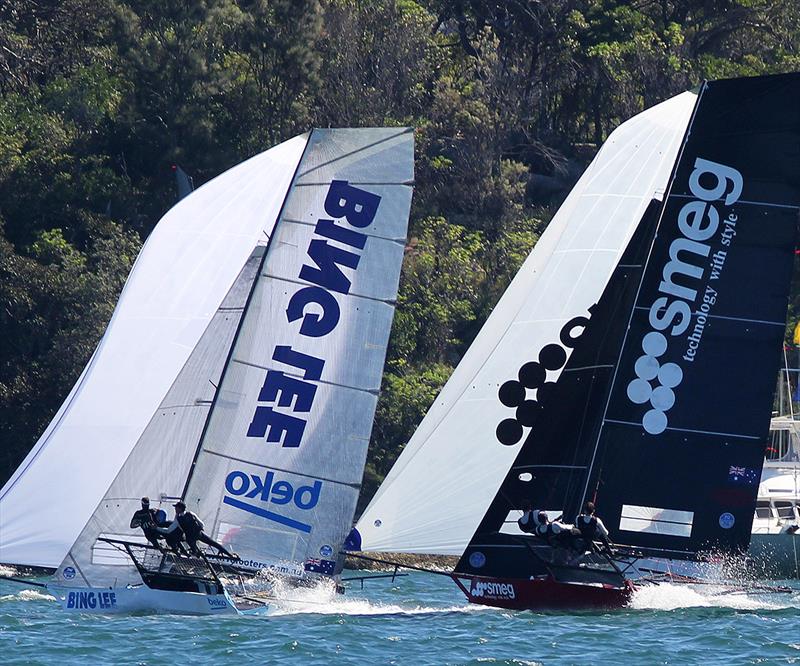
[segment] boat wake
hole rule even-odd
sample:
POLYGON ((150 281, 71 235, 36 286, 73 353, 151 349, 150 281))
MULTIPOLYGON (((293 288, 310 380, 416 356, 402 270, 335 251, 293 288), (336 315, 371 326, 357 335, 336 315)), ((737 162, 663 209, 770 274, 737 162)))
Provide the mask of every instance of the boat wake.
POLYGON ((725 586, 662 583, 655 585, 648 585, 637 588, 629 607, 636 609, 661 610, 674 610, 683 608, 704 607, 728 608, 738 610, 780 610, 790 608, 800 608, 800 594, 779 594, 766 592, 737 590, 725 586))
POLYGON ((0 596, 0 603, 12 601, 16 602, 21 601, 56 601, 52 595, 35 590, 28 589, 24 589, 16 593, 0 596))
POLYGON ((317 586, 301 588, 277 585, 274 589, 269 609, 260 614, 267 614, 271 616, 299 614, 325 614, 362 616, 385 615, 413 615, 478 612, 487 608, 470 604, 443 606, 412 605, 378 602, 362 598, 344 596, 336 593, 332 585, 322 584, 317 586))

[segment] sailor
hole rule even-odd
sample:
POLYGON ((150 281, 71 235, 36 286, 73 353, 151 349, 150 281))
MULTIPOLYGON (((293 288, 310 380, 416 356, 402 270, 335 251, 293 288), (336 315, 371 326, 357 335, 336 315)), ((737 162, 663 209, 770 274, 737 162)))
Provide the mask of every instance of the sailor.
POLYGON ((161 533, 167 535, 179 529, 183 531, 184 536, 191 552, 196 555, 200 555, 200 551, 197 545, 198 541, 213 546, 219 553, 232 558, 236 557, 223 546, 209 537, 203 532, 204 526, 201 520, 191 511, 186 511, 186 506, 183 501, 179 501, 173 505, 175 509, 175 518, 171 524, 167 527, 157 529, 161 533))
POLYGON ((141 498, 141 508, 134 513, 130 522, 130 527, 133 529, 140 527, 149 543, 159 550, 164 550, 158 540, 162 537, 158 530, 157 510, 150 508, 150 498, 146 496, 141 498))
POLYGON ((522 505, 522 515, 518 520, 518 525, 521 531, 532 534, 535 533, 537 522, 535 518, 532 503, 529 501, 524 501, 522 505))
POLYGON ((570 526, 565 525, 557 520, 550 521, 545 511, 539 511, 535 513, 535 521, 536 525, 534 533, 539 537, 554 546, 564 546, 569 544, 570 526))
POLYGON ((598 541, 602 542, 607 553, 611 553, 611 543, 608 536, 608 531, 600 518, 595 515, 595 506, 593 502, 587 501, 584 506, 584 511, 576 518, 576 526, 580 532, 584 540, 589 544, 598 541))

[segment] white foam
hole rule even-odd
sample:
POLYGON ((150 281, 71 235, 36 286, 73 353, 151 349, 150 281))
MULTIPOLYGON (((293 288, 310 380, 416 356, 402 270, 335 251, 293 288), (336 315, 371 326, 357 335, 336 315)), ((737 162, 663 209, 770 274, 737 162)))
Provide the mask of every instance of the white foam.
POLYGON ((673 610, 680 608, 703 607, 716 607, 742 610, 777 609, 797 607, 798 599, 796 594, 760 593, 752 591, 746 592, 732 592, 730 587, 713 585, 703 585, 661 583, 654 585, 643 585, 637 589, 630 604, 631 608, 640 609, 673 610))
POLYGON ((409 615, 462 612, 473 612, 485 609, 471 604, 445 606, 405 605, 377 602, 355 597, 346 597, 336 593, 334 585, 323 583, 315 587, 303 588, 276 585, 273 591, 274 599, 270 601, 270 606, 267 615, 311 614, 370 615, 409 615))
POLYGON ((17 601, 40 601, 44 600, 49 601, 55 601, 55 599, 52 595, 35 590, 28 589, 24 589, 16 593, 0 596, 0 602, 17 601))

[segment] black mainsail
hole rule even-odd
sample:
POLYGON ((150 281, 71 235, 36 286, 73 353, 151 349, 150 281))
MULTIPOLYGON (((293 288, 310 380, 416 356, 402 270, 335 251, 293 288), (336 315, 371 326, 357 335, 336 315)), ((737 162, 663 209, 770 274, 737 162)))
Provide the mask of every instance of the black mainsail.
POLYGON ((484 576, 527 577, 537 569, 534 557, 515 535, 515 519, 526 501, 572 520, 585 500, 593 499, 615 542, 663 556, 691 558, 702 550, 740 551, 748 546, 783 337, 800 202, 800 74, 705 82, 703 85, 663 202, 653 201, 595 307, 564 325, 559 339, 541 350, 538 359, 520 359, 518 375, 501 386, 497 397, 510 413, 497 427, 498 443, 513 444, 526 426, 531 428, 512 466, 458 564, 456 572, 484 576), (546 371, 565 367, 555 382, 545 384, 546 371))

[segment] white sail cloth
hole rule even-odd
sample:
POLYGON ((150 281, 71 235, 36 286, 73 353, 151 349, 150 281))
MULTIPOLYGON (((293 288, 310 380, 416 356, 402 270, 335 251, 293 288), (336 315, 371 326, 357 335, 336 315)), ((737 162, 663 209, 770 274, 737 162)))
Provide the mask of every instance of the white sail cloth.
POLYGON ((413 180, 413 132, 405 128, 313 130, 251 297, 218 392, 185 497, 186 505, 206 521, 206 531, 245 559, 267 565, 277 562, 304 563, 309 571, 334 574, 341 545, 351 527, 362 476, 393 315, 405 243, 413 180))
MULTIPOLYGON (((500 446, 495 432, 499 423, 514 414, 497 399, 500 385, 516 377, 521 364, 537 360, 543 347, 558 342, 560 329, 572 318, 583 315, 598 300, 651 199, 662 199, 695 105, 696 95, 687 91, 622 123, 610 136, 560 208, 421 423, 357 524, 364 551, 407 552, 461 555, 514 460, 525 435, 514 445, 500 446)), ((561 370, 547 370, 547 382, 555 381, 561 370)))
POLYGON ((165 215, 148 238, 128 278, 104 337, 73 389, 36 445, 0 492, 0 563, 48 567, 58 566, 110 486, 181 371, 254 248, 271 231, 309 136, 305 135, 290 140, 227 171, 181 201, 165 215))

